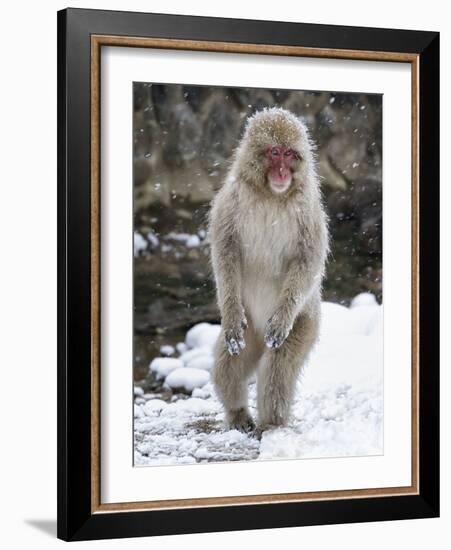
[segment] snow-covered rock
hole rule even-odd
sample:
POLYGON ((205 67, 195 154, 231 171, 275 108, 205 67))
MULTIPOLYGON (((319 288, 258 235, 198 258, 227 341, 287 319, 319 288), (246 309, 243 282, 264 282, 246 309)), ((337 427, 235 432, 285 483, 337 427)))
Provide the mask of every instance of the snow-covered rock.
POLYGON ((197 235, 190 235, 186 241, 185 243, 188 248, 194 248, 200 246, 201 242, 199 236, 197 235))
POLYGON ((200 388, 195 388, 192 392, 192 397, 204 399, 211 397, 211 391, 209 391, 205 385, 204 387, 200 388))
POLYGON ((147 249, 148 245, 148 244, 144 237, 139 233, 135 232, 134 235, 133 246, 134 244, 134 256, 136 257, 143 253, 147 249))
POLYGON ((144 416, 144 412, 141 406, 135 403, 134 406, 134 416, 135 418, 139 418, 143 416, 144 416))
POLYGON ((187 351, 180 356, 180 359, 183 363, 185 367, 202 369, 203 370, 211 370, 213 366, 214 362, 213 354, 211 349, 204 347, 199 348, 195 348, 191 350, 187 351))
POLYGON ((354 307, 349 310, 350 315, 351 331, 356 334, 367 335, 371 335, 382 318, 383 312, 382 306, 376 305, 362 305, 354 307))
POLYGON ((187 332, 185 340, 186 345, 190 348, 206 347, 212 350, 217 340, 221 329, 220 325, 217 325, 204 322, 195 325, 187 332))
POLYGON ((320 339, 332 337, 333 338, 339 335, 351 335, 355 334, 366 335, 370 335, 375 328, 378 322, 378 317, 382 316, 382 306, 378 305, 373 295, 366 293, 356 296, 361 299, 353 302, 354 306, 350 308, 337 304, 328 302, 323 302, 321 308, 321 320, 320 339))
POLYGON ((208 383, 210 376, 208 371, 195 368, 184 367, 174 370, 166 377, 165 384, 174 389, 183 389, 188 392, 192 392, 194 388, 200 388, 208 383))
POLYGON ((175 349, 173 346, 169 345, 164 345, 160 347, 160 353, 165 356, 169 356, 167 357, 174 355, 175 351, 175 349))
POLYGON ((214 413, 216 410, 216 406, 214 402, 192 397, 188 399, 181 399, 175 402, 165 409, 164 415, 173 417, 174 416, 180 417, 184 416, 188 416, 190 417, 194 415, 201 416, 214 413))
POLYGON ((186 366, 190 368, 194 368, 204 370, 211 371, 213 367, 214 363, 214 359, 213 355, 209 354, 207 355, 203 355, 193 358, 186 366))
POLYGON ((352 329, 350 325, 350 310, 346 307, 339 304, 328 302, 323 302, 321 305, 321 316, 320 337, 321 341, 330 337, 335 337, 341 334, 348 334, 352 332, 352 329))
POLYGON ((199 357, 208 356, 212 355, 212 350, 207 347, 195 347, 184 352, 180 355, 180 359, 186 367, 193 360, 199 357))
POLYGON ((156 234, 152 232, 147 233, 147 237, 152 248, 154 249, 158 247, 159 245, 159 240, 156 234))
POLYGON ((183 342, 178 342, 175 347, 177 352, 180 354, 183 354, 188 349, 187 345, 183 342))
POLYGON ((363 306, 373 306, 378 304, 374 295, 370 293, 361 293, 356 296, 355 296, 351 302, 350 307, 353 308, 363 306))
POLYGON ((201 240, 199 236, 195 234, 179 233, 172 232, 167 235, 168 239, 174 240, 184 244, 186 247, 191 248, 199 247, 201 244, 201 240))
POLYGON ((176 358, 163 357, 159 357, 152 360, 149 366, 150 370, 156 374, 158 378, 166 378, 173 370, 179 369, 183 367, 183 363, 180 359, 176 358))
POLYGON ((146 415, 151 416, 162 411, 162 410, 168 406, 168 404, 164 401, 160 399, 155 399, 145 402, 147 403, 143 406, 143 410, 146 415))

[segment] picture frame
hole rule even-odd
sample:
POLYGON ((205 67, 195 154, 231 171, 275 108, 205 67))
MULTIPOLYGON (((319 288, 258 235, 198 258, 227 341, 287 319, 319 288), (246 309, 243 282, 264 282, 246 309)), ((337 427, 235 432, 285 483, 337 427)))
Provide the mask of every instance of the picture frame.
POLYGON ((439 33, 429 32, 337 26, 77 9, 58 11, 58 537, 64 540, 80 540, 358 522, 435 517, 439 515, 439 137, 439 33), (100 302, 101 150, 100 127, 100 51, 105 46, 242 54, 391 62, 411 64, 412 243, 411 258, 412 290, 412 388, 412 478, 410 486, 315 492, 253 495, 143 502, 101 503, 100 488, 100 302))

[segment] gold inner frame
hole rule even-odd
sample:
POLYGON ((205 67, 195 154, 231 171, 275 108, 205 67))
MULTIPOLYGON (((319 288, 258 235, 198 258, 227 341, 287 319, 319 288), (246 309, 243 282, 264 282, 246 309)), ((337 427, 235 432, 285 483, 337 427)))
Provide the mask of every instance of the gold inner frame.
POLYGON ((419 197, 419 58, 418 54, 383 52, 255 44, 101 35, 91 35, 91 42, 91 513, 98 513, 139 510, 150 510, 291 502, 302 502, 316 500, 412 495, 419 494, 419 197), (411 392, 412 414, 411 425, 412 433, 411 442, 412 477, 410 486, 329 491, 200 498, 135 502, 101 503, 100 478, 100 185, 100 90, 101 78, 100 55, 102 46, 134 47, 147 48, 289 56, 411 63, 412 126, 411 147, 412 179, 412 251, 412 295, 412 385, 411 392))

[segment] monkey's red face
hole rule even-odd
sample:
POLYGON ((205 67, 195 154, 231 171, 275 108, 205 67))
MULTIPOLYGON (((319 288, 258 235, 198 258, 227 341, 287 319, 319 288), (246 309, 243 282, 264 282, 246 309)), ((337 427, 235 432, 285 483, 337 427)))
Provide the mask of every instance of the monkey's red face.
POLYGON ((268 182, 272 190, 276 193, 283 193, 288 190, 291 184, 293 171, 299 156, 297 152, 291 148, 273 145, 267 147, 265 154, 266 157, 269 161, 269 166, 267 174, 268 182))

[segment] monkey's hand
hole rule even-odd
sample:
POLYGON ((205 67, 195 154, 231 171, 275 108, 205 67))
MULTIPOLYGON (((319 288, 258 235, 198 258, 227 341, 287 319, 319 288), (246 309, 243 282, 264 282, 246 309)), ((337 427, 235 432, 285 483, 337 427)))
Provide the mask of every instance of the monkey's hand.
POLYGON ((245 348, 244 331, 247 327, 247 322, 246 318, 243 312, 242 317, 232 323, 224 323, 224 329, 225 341, 227 349, 230 355, 234 356, 239 355, 240 351, 245 348))
POLYGON ((292 328, 292 321, 288 319, 286 314, 281 310, 277 310, 269 319, 266 325, 264 340, 267 347, 271 349, 277 349, 282 345, 288 336, 292 328))

